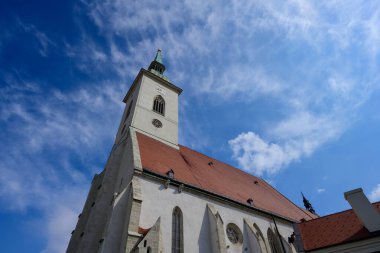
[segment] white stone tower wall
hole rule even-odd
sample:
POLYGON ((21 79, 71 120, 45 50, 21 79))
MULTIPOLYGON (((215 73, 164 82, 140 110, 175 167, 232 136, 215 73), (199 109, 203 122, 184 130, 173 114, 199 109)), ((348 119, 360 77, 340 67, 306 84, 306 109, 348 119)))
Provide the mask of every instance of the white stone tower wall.
POLYGON ((132 123, 132 126, 146 134, 150 135, 159 140, 173 146, 178 144, 178 92, 175 91, 163 84, 146 75, 143 75, 139 91, 136 108, 132 123), (153 111, 153 104, 155 96, 162 96, 165 101, 165 116, 153 111), (153 118, 162 121, 162 127, 160 128, 155 127, 152 123, 153 118))

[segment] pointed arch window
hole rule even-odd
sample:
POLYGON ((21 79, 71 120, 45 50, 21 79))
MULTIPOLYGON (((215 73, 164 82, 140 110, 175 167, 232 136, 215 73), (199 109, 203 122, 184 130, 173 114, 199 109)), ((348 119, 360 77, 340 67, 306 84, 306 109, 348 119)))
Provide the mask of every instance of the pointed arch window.
POLYGON ((175 207, 173 211, 172 218, 172 253, 182 253, 184 252, 183 247, 183 219, 182 212, 179 207, 175 207))
POLYGON ((154 111, 162 115, 165 115, 165 101, 162 96, 158 95, 160 96, 156 96, 154 100, 153 107, 153 111, 154 111))

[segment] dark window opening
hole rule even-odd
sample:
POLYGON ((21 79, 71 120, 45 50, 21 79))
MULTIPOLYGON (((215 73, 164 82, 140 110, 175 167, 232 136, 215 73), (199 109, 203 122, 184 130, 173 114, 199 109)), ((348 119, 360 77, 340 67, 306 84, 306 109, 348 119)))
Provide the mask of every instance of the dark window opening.
POLYGON ((183 253, 183 219, 182 212, 179 207, 175 207, 173 211, 172 220, 172 253, 183 253))
POLYGON ((162 115, 166 114, 165 113, 165 103, 164 99, 160 96, 157 96, 154 100, 153 107, 153 111, 154 111, 162 115))
POLYGON ((124 123, 126 121, 130 113, 132 106, 133 100, 132 100, 129 105, 126 115, 125 120, 124 118, 124 123))
POLYGON ((169 178, 174 179, 174 171, 171 169, 166 173, 169 178))

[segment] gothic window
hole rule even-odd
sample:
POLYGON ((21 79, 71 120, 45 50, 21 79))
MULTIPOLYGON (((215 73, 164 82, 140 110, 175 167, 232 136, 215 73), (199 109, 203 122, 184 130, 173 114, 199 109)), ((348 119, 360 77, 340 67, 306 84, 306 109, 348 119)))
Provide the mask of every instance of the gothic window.
POLYGON ((165 102, 161 95, 157 96, 156 96, 154 100, 153 107, 153 111, 154 111, 162 115, 166 114, 165 113, 165 102))
POLYGON ((172 218, 172 253, 183 253, 183 220, 182 213, 179 207, 175 207, 173 211, 172 218))
POLYGON ((153 253, 151 251, 151 247, 148 247, 147 249, 147 253, 153 253))

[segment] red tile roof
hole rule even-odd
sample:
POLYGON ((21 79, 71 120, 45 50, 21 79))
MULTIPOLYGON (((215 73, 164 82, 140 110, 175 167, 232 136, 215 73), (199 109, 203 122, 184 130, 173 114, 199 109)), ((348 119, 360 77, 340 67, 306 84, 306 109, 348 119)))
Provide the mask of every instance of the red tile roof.
POLYGON ((316 216, 298 207, 263 180, 210 157, 209 157, 179 144, 180 149, 178 150, 140 133, 137 133, 141 159, 143 168, 149 171, 165 176, 169 169, 173 169, 175 179, 189 185, 199 188, 244 204, 248 205, 247 200, 251 198, 255 207, 278 215, 292 220, 299 221, 303 218, 309 220, 316 217, 316 216))
POLYGON ((138 229, 138 233, 144 235, 144 236, 149 232, 151 228, 148 228, 146 229, 139 226, 138 229))
MULTIPOLYGON (((380 235, 379 233, 370 233, 363 225, 352 209, 345 211, 321 217, 298 224, 298 225, 303 243, 304 250, 308 251, 331 246, 365 239, 375 235, 380 235)), ((380 213, 380 202, 372 204, 380 213)))

